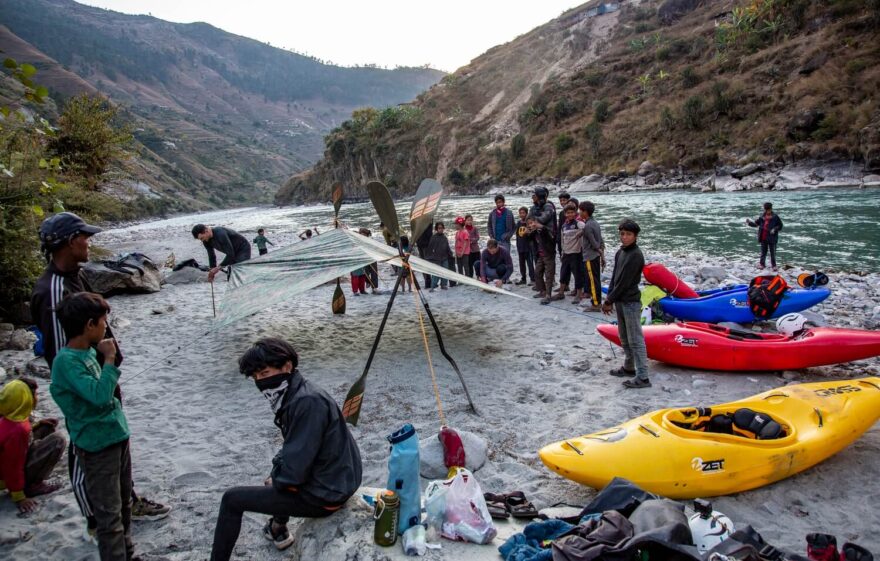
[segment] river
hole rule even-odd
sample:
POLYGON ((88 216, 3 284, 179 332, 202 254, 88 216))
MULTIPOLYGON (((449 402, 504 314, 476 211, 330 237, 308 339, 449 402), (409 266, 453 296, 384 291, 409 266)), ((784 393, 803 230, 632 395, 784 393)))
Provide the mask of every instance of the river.
MULTIPOLYGON (((755 229, 745 225, 746 218, 758 218, 763 201, 771 201, 784 222, 778 247, 778 263, 829 271, 880 272, 880 190, 829 189, 754 193, 699 193, 680 191, 618 194, 596 193, 585 195, 597 205, 596 217, 601 225, 609 248, 615 247, 615 226, 625 216, 635 218, 642 228, 640 243, 649 258, 652 251, 680 255, 707 255, 739 260, 757 260, 758 246, 755 229)), ((268 238, 281 246, 296 241, 295 234, 307 228, 327 229, 332 225, 332 208, 328 205, 295 207, 234 209, 148 222, 109 231, 101 236, 118 249, 140 249, 123 243, 129 236, 142 238, 143 230, 155 231, 154 239, 164 241, 166 249, 178 251, 178 259, 190 253, 204 261, 204 251, 190 238, 189 229, 197 222, 228 226, 250 236, 260 227, 266 228, 268 238)), ((494 205, 491 195, 470 197, 448 197, 441 202, 437 218, 446 221, 448 233, 455 216, 471 213, 485 237, 486 215, 494 205)), ((377 230, 378 220, 370 202, 343 204, 339 218, 350 226, 366 226, 377 230)), ((531 201, 525 196, 508 196, 507 204, 514 212, 521 206, 531 206, 531 201)), ((397 204, 402 223, 410 208, 410 201, 397 204)))

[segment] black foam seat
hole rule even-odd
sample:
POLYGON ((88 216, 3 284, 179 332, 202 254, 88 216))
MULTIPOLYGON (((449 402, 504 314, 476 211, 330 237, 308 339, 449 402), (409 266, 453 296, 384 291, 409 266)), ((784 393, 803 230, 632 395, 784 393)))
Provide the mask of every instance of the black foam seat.
POLYGON ((733 423, 736 428, 759 440, 776 439, 786 435, 781 425, 766 414, 756 412, 747 408, 742 408, 735 411, 733 415, 733 423))

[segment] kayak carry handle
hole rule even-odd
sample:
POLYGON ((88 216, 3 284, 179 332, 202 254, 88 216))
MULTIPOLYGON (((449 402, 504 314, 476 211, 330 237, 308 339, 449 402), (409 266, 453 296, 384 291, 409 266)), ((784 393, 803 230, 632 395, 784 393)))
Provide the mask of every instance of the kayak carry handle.
POLYGON ((818 408, 814 408, 814 412, 817 414, 818 420, 818 427, 821 428, 823 427, 823 417, 820 410, 818 408))
POLYGON ((578 455, 583 456, 583 452, 581 451, 570 442, 567 440, 566 440, 562 442, 568 445, 571 449, 575 451, 578 455))
POLYGON ((639 427, 647 432, 656 438, 660 438, 659 434, 643 424, 639 424, 639 427))
POLYGON ((876 389, 880 390, 880 386, 877 385, 872 382, 865 380, 860 380, 861 383, 867 384, 875 388, 876 389))
POLYGON ((768 395, 763 398, 764 400, 769 399, 775 397, 785 397, 786 399, 790 395, 780 392, 779 393, 775 393, 768 395))

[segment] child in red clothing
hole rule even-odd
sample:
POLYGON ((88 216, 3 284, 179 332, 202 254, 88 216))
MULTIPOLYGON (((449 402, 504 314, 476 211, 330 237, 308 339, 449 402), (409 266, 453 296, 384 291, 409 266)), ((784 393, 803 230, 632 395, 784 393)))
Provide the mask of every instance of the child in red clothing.
POLYGON ((0 489, 7 488, 20 513, 30 513, 37 509, 37 503, 31 497, 53 492, 59 488, 59 484, 48 484, 44 482, 60 459, 67 444, 63 436, 55 432, 58 423, 57 419, 45 419, 31 426, 29 417, 37 402, 37 383, 29 379, 12 380, 0 390, 0 489))

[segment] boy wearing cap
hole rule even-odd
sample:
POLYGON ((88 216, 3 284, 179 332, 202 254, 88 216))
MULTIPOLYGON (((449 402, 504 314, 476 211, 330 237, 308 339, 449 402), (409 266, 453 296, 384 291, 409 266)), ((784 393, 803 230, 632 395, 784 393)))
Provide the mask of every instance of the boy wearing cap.
MULTIPOLYGON (((41 252, 45 255, 48 265, 34 286, 31 301, 31 310, 35 323, 42 333, 44 346, 44 357, 51 370, 56 355, 68 341, 55 311, 63 298, 71 294, 92 291, 79 264, 89 260, 89 237, 101 231, 99 227, 87 224, 76 214, 63 211, 44 220, 40 227, 41 252)), ((83 484, 82 468, 74 453, 71 442, 68 453, 68 469, 73 491, 82 512, 87 519, 87 532, 84 537, 90 541, 95 540, 96 522, 88 495, 83 484)), ((136 495, 133 490, 132 518, 143 520, 158 520, 167 516, 171 508, 136 495)), ((123 361, 122 353, 108 324, 104 338, 113 340, 116 345, 113 364, 118 367, 123 361)), ((104 356, 98 352, 97 358, 100 364, 104 364, 104 356)), ((121 395, 117 389, 117 398, 121 395)))
POLYGON ((753 221, 749 219, 746 220, 747 225, 757 228, 758 240, 761 246, 760 260, 758 268, 763 270, 765 268, 766 256, 769 250, 771 261, 772 270, 777 272, 776 253, 776 247, 778 240, 778 232, 784 227, 781 218, 773 211, 772 202, 765 202, 763 206, 764 212, 757 220, 753 221))
POLYGON ((647 388, 652 386, 648 376, 646 347, 641 325, 641 305, 639 285, 644 265, 644 257, 636 242, 641 228, 633 219, 624 219, 618 227, 621 245, 615 256, 613 272, 602 311, 605 315, 610 315, 613 305, 618 321, 618 332, 625 355, 625 361, 623 367, 610 371, 611 375, 619 377, 636 377, 622 382, 625 388, 647 388))

